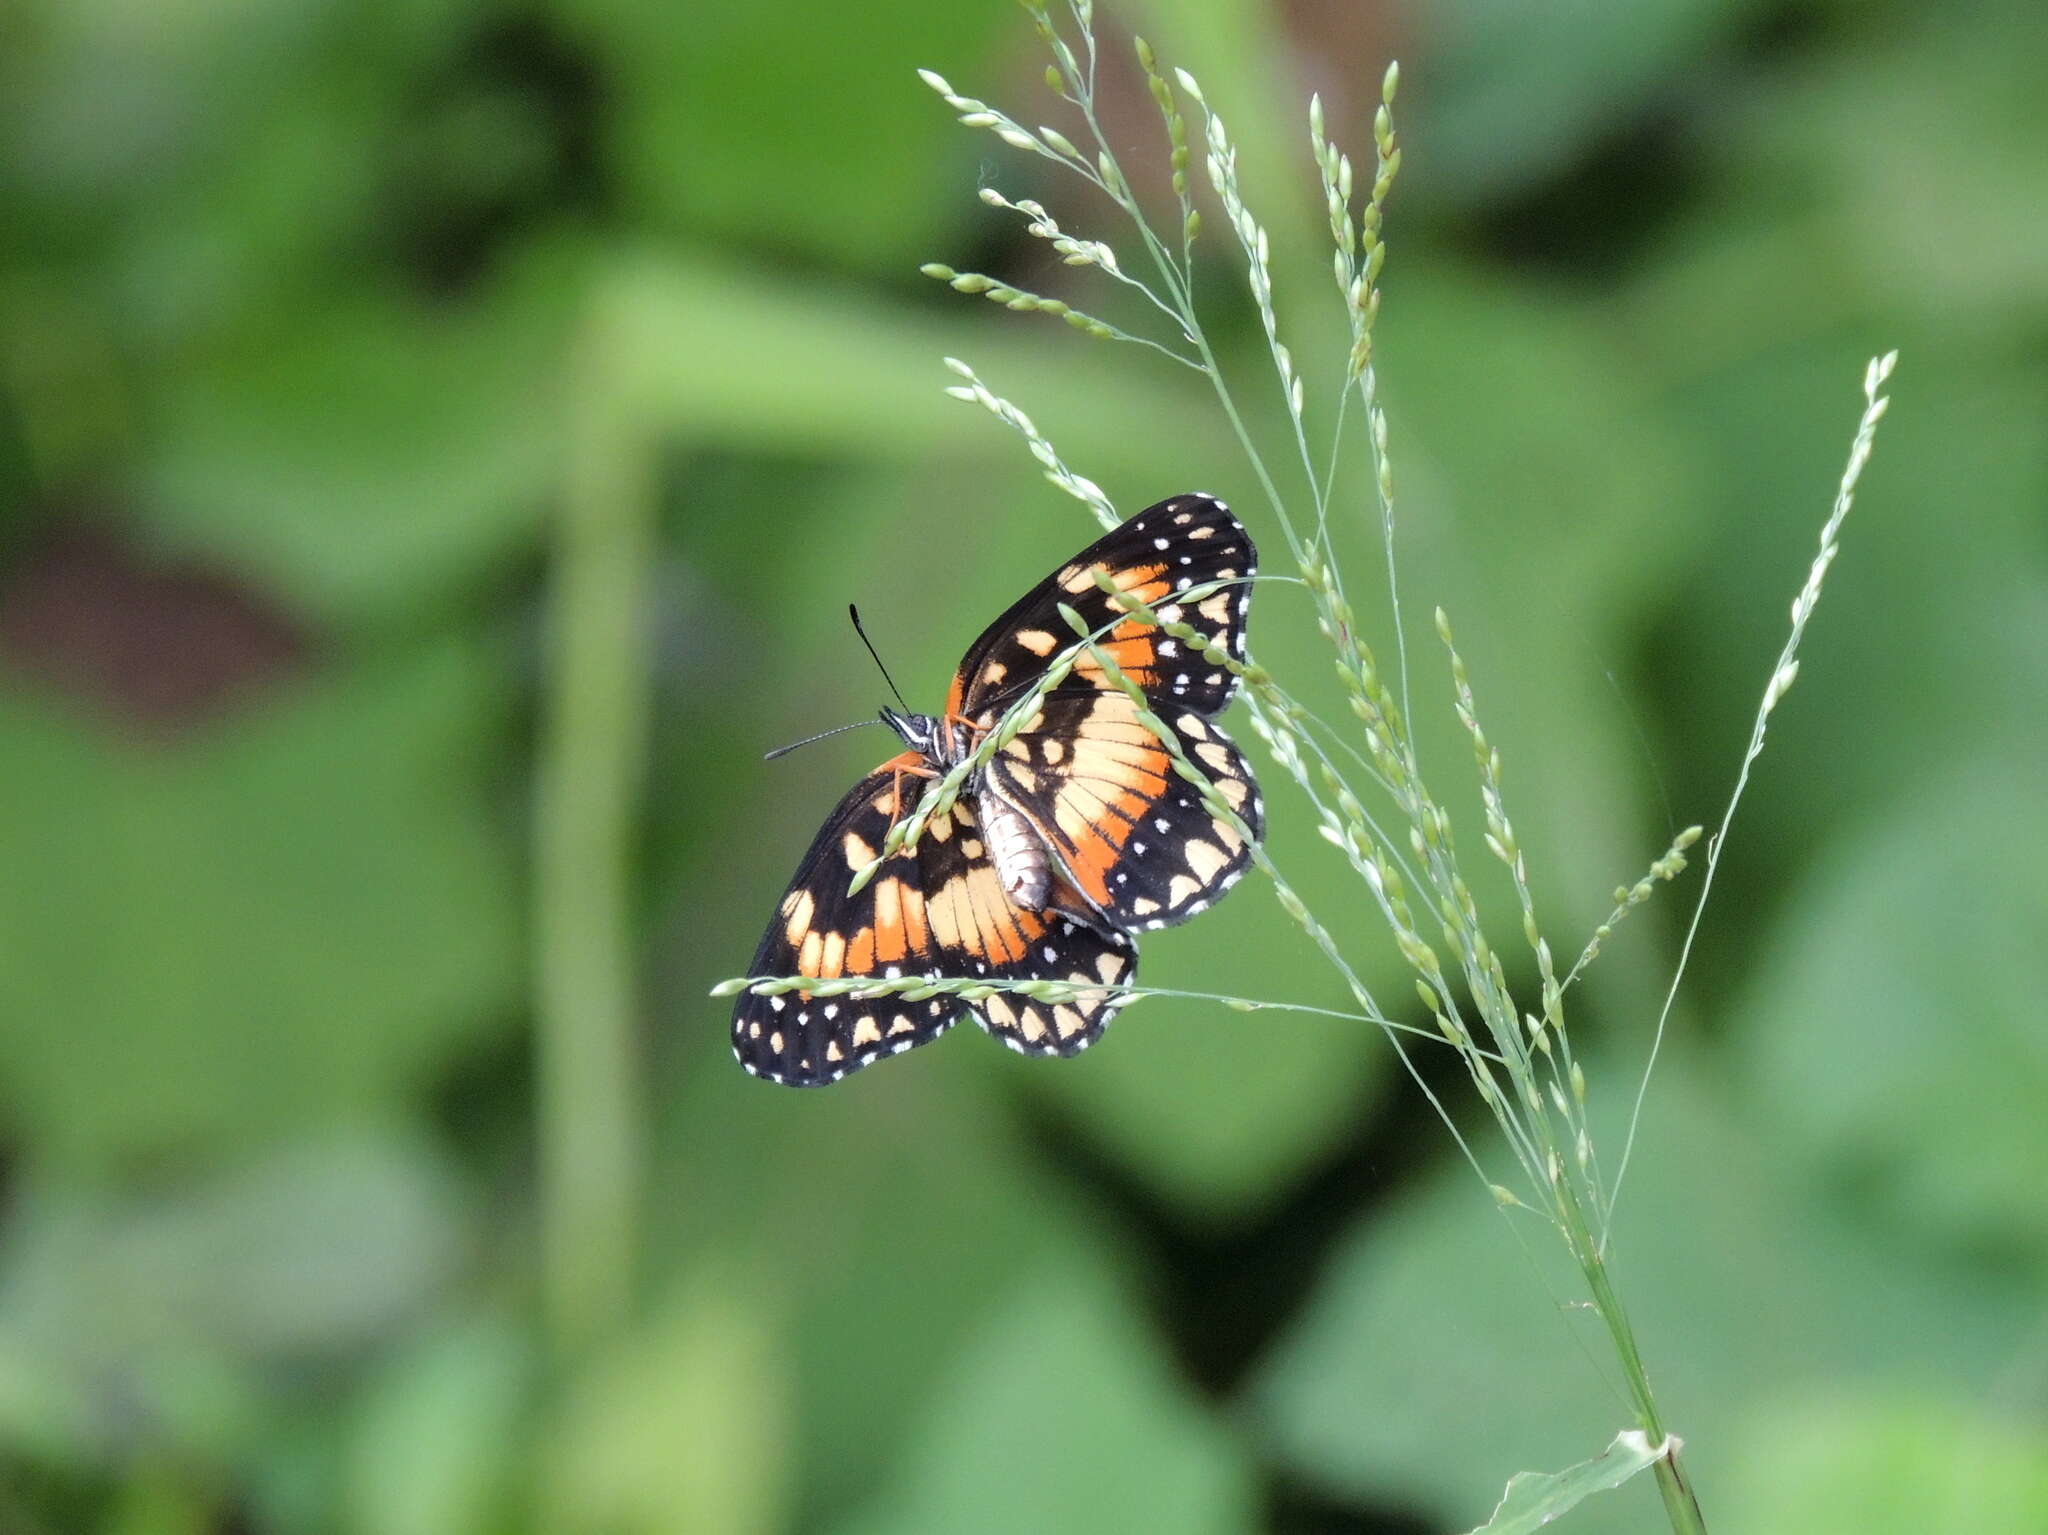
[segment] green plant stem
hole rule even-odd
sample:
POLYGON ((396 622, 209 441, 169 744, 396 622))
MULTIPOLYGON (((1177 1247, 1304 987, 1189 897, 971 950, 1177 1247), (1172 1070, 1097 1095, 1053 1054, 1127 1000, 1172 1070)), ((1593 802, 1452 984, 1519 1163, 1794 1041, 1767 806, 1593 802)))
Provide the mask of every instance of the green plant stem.
POLYGON ((1682 1469, 1677 1446, 1668 1442, 1630 1322, 1611 1283, 1604 1257, 1585 1229, 1583 1214, 1574 1195, 1565 1203, 1579 1227, 1573 1243, 1595 1307, 1608 1329, 1640 1427, 1652 1445, 1668 1445, 1665 1453, 1655 1462, 1654 1473, 1674 1535, 1707 1535, 1703 1513, 1682 1469))
POLYGON ((605 330, 592 323, 570 377, 571 443, 566 488, 556 522, 535 814, 536 1018, 543 1289, 550 1330, 563 1358, 579 1353, 628 1310, 634 1279, 634 1233, 642 1154, 635 1042, 638 1009, 630 904, 631 850, 639 819, 650 685, 644 616, 655 523, 651 459, 639 446, 605 380, 605 330))

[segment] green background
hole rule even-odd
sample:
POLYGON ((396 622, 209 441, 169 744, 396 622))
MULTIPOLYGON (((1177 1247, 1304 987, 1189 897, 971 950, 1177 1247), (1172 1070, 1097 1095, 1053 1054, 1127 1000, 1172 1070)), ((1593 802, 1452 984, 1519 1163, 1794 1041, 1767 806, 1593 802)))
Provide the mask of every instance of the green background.
MULTIPOLYGON (((914 704, 930 707, 979 626, 1093 532, 993 420, 943 397, 942 355, 965 356, 1126 510, 1200 485, 1242 509, 1276 570, 1284 545, 1195 376, 919 278, 933 258, 1099 304, 974 188, 1045 197, 1071 231, 1120 239, 1102 206, 949 116, 911 71, 1051 121, 1025 16, 1004 3, 681 7, 652 0, 17 0, 0 21, 0 1532, 389 1532, 1430 1531, 1477 1524, 1510 1473, 1585 1459, 1626 1420, 1541 1229, 1503 1223, 1375 1032, 1338 1021, 1147 1001, 1074 1063, 1024 1062, 969 1032, 818 1095, 745 1079, 707 986, 739 971, 818 817, 884 742, 860 733, 763 766, 763 749, 871 711, 885 695, 842 620, 856 600, 914 704)), ((1402 141, 1379 355, 1399 481, 1410 616, 1453 612, 1556 947, 1567 954, 1681 825, 1717 818, 1847 447, 1865 357, 1900 347, 1894 408, 1734 841, 1657 1077, 1619 1219, 1618 1277, 1713 1528, 1757 1532, 2048 1528, 2048 261, 2048 28, 2039 5, 1765 0, 1400 5, 1188 0, 1106 18, 1108 50, 1138 21, 1230 119, 1314 396, 1338 332, 1299 102, 1315 88, 1354 153, 1384 60, 1403 60, 1402 141)), ((1258 880, 1213 915, 1146 943, 1151 983, 1338 1006, 1342 993, 1258 880)), ((1620 931, 1577 1002, 1596 1115, 1616 1140, 1698 873, 1620 931)), ((1387 995, 1407 994, 1364 900, 1264 757, 1278 859, 1387 995)), ((1299 589, 1272 585, 1252 625, 1260 658, 1318 700, 1330 671, 1299 589)), ((1201 278, 1227 362, 1262 406, 1271 392, 1236 258, 1212 237, 1201 278)), ((1437 650, 1415 623, 1414 693, 1439 797, 1472 803, 1437 650)), ((1150 109, 1121 65, 1105 78, 1119 151, 1157 175, 1150 109)), ((1364 477, 1339 487, 1360 604, 1378 613, 1364 477)), ((1647 1478, 1573 1515, 1586 1532, 1656 1527, 1647 1478)))

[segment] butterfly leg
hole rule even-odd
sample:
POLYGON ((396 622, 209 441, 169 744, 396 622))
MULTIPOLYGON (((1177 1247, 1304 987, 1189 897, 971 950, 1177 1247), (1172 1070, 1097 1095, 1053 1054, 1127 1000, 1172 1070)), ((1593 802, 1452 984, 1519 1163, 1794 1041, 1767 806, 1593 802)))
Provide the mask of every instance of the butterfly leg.
POLYGON ((904 761, 891 765, 891 793, 892 807, 889 825, 891 831, 904 814, 904 799, 902 789, 902 781, 906 776, 927 779, 933 779, 939 776, 936 770, 928 765, 915 765, 904 761))
POLYGON ((961 756, 969 755, 978 747, 982 738, 987 734, 991 727, 977 722, 956 711, 949 711, 944 717, 944 722, 958 732, 964 743, 959 749, 961 756))

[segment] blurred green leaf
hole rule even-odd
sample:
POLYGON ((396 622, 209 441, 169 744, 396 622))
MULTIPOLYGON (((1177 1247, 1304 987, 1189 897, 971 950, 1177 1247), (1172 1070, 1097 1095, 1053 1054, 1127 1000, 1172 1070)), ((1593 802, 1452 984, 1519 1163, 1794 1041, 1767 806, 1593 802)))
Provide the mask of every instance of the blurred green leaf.
POLYGON ((1789 1143, 1848 1178, 1883 1228, 1922 1230, 1966 1251, 2007 1245, 2048 1260, 2048 1220, 2036 1173, 2048 1160, 2048 1055, 2037 966, 2048 913, 2048 866, 2013 850, 2048 848, 2048 812, 2040 792, 2040 764, 2047 745, 2036 728, 2001 751, 1976 753, 1925 783, 1910 785, 1892 808, 1835 851, 1783 922, 1734 1011, 1738 1065, 1789 1143))
POLYGON ((1993 0, 1967 12, 1938 7, 1900 12, 1898 25, 1875 28, 1847 54, 1826 52, 1778 80, 1715 141, 1750 179, 1766 166, 1772 179, 1798 177, 1801 215, 1825 227, 1854 293, 1879 314, 1923 317, 1950 337, 1975 332, 1994 342, 2007 334, 2017 312, 2039 318, 2048 308, 2048 276, 2039 260, 2038 171, 2048 151, 2048 120, 2028 72, 2004 67, 2013 57, 2038 57, 2048 50, 2048 12, 2024 0, 1993 0))
POLYGON ((1486 1524, 1469 1535, 1526 1535, 1563 1516, 1590 1495, 1616 1488, 1662 1459, 1662 1447, 1650 1445, 1640 1430, 1624 1430, 1603 1454, 1557 1473, 1520 1472, 1509 1479, 1503 1497, 1486 1524))
MULTIPOLYGON (((807 9, 794 32, 786 14, 770 9, 716 7, 693 12, 686 27, 661 0, 551 0, 603 62, 614 95, 608 157, 631 208, 658 229, 825 257, 838 265, 908 271, 927 255, 927 244, 975 203, 972 166, 1003 147, 954 123, 954 114, 916 78, 916 67, 938 66, 971 96, 1006 94, 1005 78, 985 61, 1016 34, 1004 9, 984 6, 932 7, 910 0, 807 9)), ((1025 75, 1016 110, 1032 121, 1047 99, 1033 72, 1025 75)))
POLYGON ((436 1327, 390 1358, 360 1394, 349 1436, 346 1528, 368 1535, 481 1535, 503 1529, 508 1512, 519 1505, 517 1480, 524 1425, 536 1370, 528 1337, 506 1317, 483 1310, 436 1327))
POLYGON ((2018 1531, 2048 1528, 2048 1454, 2035 1421, 1987 1403, 1968 1404, 1890 1393, 1861 1395, 1834 1388, 1763 1403, 1740 1429, 1738 1451, 1716 1497, 1715 1523, 1753 1535, 1916 1535, 1933 1531, 2018 1531))
POLYGON ((487 302, 433 317, 396 302, 352 297, 294 319, 290 334, 250 337, 165 381, 162 434, 142 469, 143 510, 172 542, 204 548, 324 617, 349 622, 410 612, 464 592, 531 541, 556 487, 560 373, 567 307, 561 264, 545 260, 507 279, 487 302))
MULTIPOLYGON (((1849 1223, 1730 1105, 1698 1056, 1666 1047, 1618 1212, 1616 1274, 1668 1426, 1685 1440, 1688 1471, 1709 1510, 1740 1430, 1758 1397, 1847 1377, 1968 1395, 1995 1376, 2037 1309, 2029 1280, 1948 1267, 1849 1223)), ((1386 1217, 1360 1228, 1332 1263, 1310 1308, 1270 1360, 1253 1393, 1258 1425, 1285 1458, 1314 1479, 1356 1495, 1417 1502, 1467 1524, 1492 1504, 1502 1465, 1560 1463, 1617 1411, 1604 1333, 1584 1310, 1566 1309, 1580 1290, 1551 1229, 1526 1215, 1509 1231, 1487 1216, 1492 1203, 1462 1164, 1449 1164, 1386 1217)), ((1611 1165, 1634 1085, 1628 1074, 1590 1065, 1597 1140, 1611 1165)), ((1590 1532, 1644 1529, 1651 1495, 1641 1491, 1579 1509, 1574 1527, 1590 1532)))
POLYGON ((150 1464, 137 1468, 128 1478, 117 1503, 97 1535, 210 1535, 220 1517, 219 1500, 196 1489, 187 1476, 168 1464, 150 1464))
POLYGON ((1423 13, 1426 83, 1403 134, 1428 170, 1411 189, 1432 202, 1478 203, 1559 171, 1648 109, 1678 81, 1704 69, 1715 46, 1737 31, 1755 0, 1648 0, 1618 8, 1588 0, 1553 3, 1446 0, 1423 13))
MULTIPOLYGON (((1389 296, 1379 344, 1392 429, 1399 540, 1414 566, 1409 582, 1447 579, 1446 558, 1468 562, 1491 581, 1517 583, 1514 622, 1573 630, 1592 620, 1615 624, 1662 582, 1676 578, 1699 529, 1698 460, 1684 432, 1645 399, 1653 376, 1608 333, 1598 313, 1476 268, 1440 259, 1425 269, 1404 272, 1389 296), (1567 593, 1583 618, 1544 610, 1537 597, 1567 593)), ((1367 503, 1356 516, 1377 542, 1378 515, 1367 503)))
POLYGON ((775 1317, 796 1381, 790 1464, 801 1466, 805 1502, 819 1512, 836 1512, 858 1501, 894 1472, 907 1447, 901 1432, 849 1432, 849 1425, 906 1424, 918 1416, 956 1353, 1002 1307, 1017 1273, 1082 1254, 1104 1239, 1032 1153, 982 1078, 1002 1050, 970 1029, 825 1092, 797 1094, 749 1079, 733 1065, 723 1037, 729 1004, 709 1000, 685 1022, 714 1038, 676 1093, 660 1096, 670 1130, 658 1150, 657 1248, 682 1265, 743 1260, 759 1288, 748 1299, 754 1312, 775 1317))
POLYGON ((569 1535, 691 1535, 708 1529, 739 1535, 767 1535, 784 1524, 789 1491, 786 1356, 758 1300, 760 1278, 714 1263, 685 1277, 648 1323, 626 1331, 578 1374, 563 1399, 560 1419, 545 1435, 546 1455, 539 1527, 569 1535))
MULTIPOLYGON (((992 461, 1015 473, 1014 485, 1037 487, 1039 471, 1027 450, 982 411, 943 394, 957 380, 942 364, 948 354, 973 360, 991 386, 1032 413, 1047 412, 1053 435, 1075 466, 1121 492, 1099 459, 1158 467, 1162 459, 1215 467, 1235 461, 1226 444, 1181 441, 1191 409, 1211 419, 1208 391, 1138 349, 1088 339, 1039 316, 1005 314, 963 297, 929 315, 876 306, 856 289, 816 279, 789 279, 735 262, 624 245, 594 271, 580 366, 651 431, 699 445, 812 459, 828 454, 860 465, 879 458, 926 468, 939 449, 969 455, 978 480, 992 461), (1119 410, 1105 413, 1072 398, 1076 368, 1118 393, 1119 410)), ((946 509, 945 523, 1004 532, 979 499, 964 498, 946 509)), ((1090 524, 1069 498, 1044 489, 1037 505, 1060 510, 1083 535, 1090 524)), ((906 526, 896 524, 891 538, 907 546, 906 526)))
POLYGON ((966 1346, 917 1426, 904 1472, 862 1515, 839 1527, 841 1535, 912 1535, 967 1530, 996 1535, 1160 1529, 1187 1535, 1246 1531, 1254 1527, 1251 1471, 1225 1430, 1194 1407, 1163 1371, 1141 1323, 1095 1263, 1029 1267, 1012 1277, 980 1336, 966 1346))
MULTIPOLYGON (((1378 1029, 1369 1023, 1274 1011, 1241 1014, 1212 1001, 1152 998, 1122 1014, 1102 1044, 1056 1070, 1005 1069, 1019 1084, 1053 1101, 1153 1192, 1199 1220, 1224 1221, 1267 1199, 1347 1132, 1391 1058, 1378 1029)), ((1254 874, 1221 912, 1180 933, 1148 935, 1138 983, 1296 1001, 1342 1009, 1356 1006, 1296 924, 1275 903, 1262 877, 1254 874)), ((1352 899, 1327 878, 1318 887, 1333 901, 1352 899)))
POLYGON ((268 707, 167 747, 126 742, 41 698, 0 694, 0 842, 9 848, 9 876, 0 892, 0 1097, 14 1123, 54 1163, 101 1166, 172 1144, 189 1153, 376 1115, 416 1092, 458 1051, 503 1023, 515 983, 516 896, 495 821, 478 795, 472 754, 500 706, 490 655, 470 643, 439 642, 400 658, 275 688, 268 707))
POLYGON ((328 1363, 375 1344, 424 1309, 461 1254, 468 1215, 437 1156, 410 1139, 354 1136, 304 1140, 259 1159, 126 1196, 58 1182, 30 1184, 11 1222, 0 1258, 0 1440, 61 1461, 86 1462, 160 1448, 224 1464, 259 1423, 275 1384, 268 1371, 328 1363))
POLYGON ((9 16, 13 42, 6 58, 6 123, 23 153, 9 156, 8 172, 35 189, 82 198, 148 195, 154 182, 173 180, 205 149, 218 146, 284 80, 312 73, 317 54, 319 0, 254 3, 250 0, 195 0, 162 10, 148 30, 135 28, 133 14, 117 0, 28 0, 9 16))

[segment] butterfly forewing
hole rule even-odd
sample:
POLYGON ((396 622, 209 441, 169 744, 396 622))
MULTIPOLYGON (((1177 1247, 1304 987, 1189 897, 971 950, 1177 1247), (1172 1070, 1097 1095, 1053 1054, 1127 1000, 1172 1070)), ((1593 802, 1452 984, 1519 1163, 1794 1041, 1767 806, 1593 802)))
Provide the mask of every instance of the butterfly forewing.
POLYGON ((949 696, 948 711, 985 728, 1077 637, 1058 612, 1062 603, 1072 608, 1094 629, 1109 627, 1099 642, 1115 663, 1150 694, 1201 714, 1215 713, 1227 703, 1236 684, 1234 675, 1142 619, 1126 617, 1096 582, 1099 571, 1169 621, 1187 624, 1237 660, 1243 657, 1244 624, 1257 557, 1247 533, 1219 500, 1190 493, 1160 502, 1118 526, 1039 583, 981 635, 967 653, 949 696), (1178 594, 1219 582, 1227 584, 1189 603, 1178 594))
MULTIPOLYGON (((749 975, 757 977, 938 976, 943 962, 933 935, 925 878, 917 853, 897 853, 857 895, 847 893, 854 874, 878 852, 895 817, 913 804, 924 780, 904 775, 923 766, 917 753, 905 753, 868 775, 839 803, 812 844, 757 950, 749 975)), ((824 997, 795 991, 766 997, 742 992, 732 1020, 734 1054, 749 1072, 787 1085, 822 1085, 880 1057, 929 1042, 957 1021, 962 1004, 946 994, 912 1002, 899 995, 824 997)))
POLYGON ((928 1043, 969 1011, 984 1028, 1023 1053, 1072 1055, 1094 1041, 1124 998, 1110 988, 1128 984, 1135 964, 1135 949, 1121 932, 1098 932, 1056 913, 1019 911, 1004 895, 970 801, 930 820, 916 850, 892 855, 860 893, 847 894, 854 873, 876 855, 895 817, 910 810, 924 782, 909 775, 923 760, 908 752, 862 780, 827 820, 757 950, 750 975, 765 976, 1050 980, 1078 990, 1045 1001, 999 992, 968 1005, 949 993, 913 1001, 897 992, 824 996, 798 990, 767 996, 742 993, 733 1018, 734 1052, 747 1071, 789 1086, 825 1085, 882 1057, 928 1043))
MULTIPOLYGON (((1155 625, 1120 612, 1098 582, 1098 574, 1149 605, 1163 621, 1188 625, 1233 660, 1241 660, 1256 551, 1242 527, 1215 498, 1193 493, 1168 499, 1128 520, 1047 578, 975 642, 955 684, 956 708, 978 729, 992 727, 1017 693, 1072 634, 1057 612, 1063 600, 1093 626, 1110 626, 1100 645, 1169 727, 1176 748, 1204 772, 1255 839, 1263 830, 1262 809, 1251 773, 1232 741, 1208 718, 1227 705, 1236 685, 1235 672, 1155 625)), ((1213 816, 1175 767, 1167 745, 1142 723, 1129 697, 1085 654, 985 769, 983 787, 1024 813, 1062 867, 1068 882, 1107 925, 1128 931, 1180 922, 1204 908, 1241 875, 1251 856, 1244 834, 1231 818, 1213 816)))

